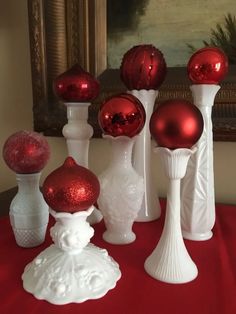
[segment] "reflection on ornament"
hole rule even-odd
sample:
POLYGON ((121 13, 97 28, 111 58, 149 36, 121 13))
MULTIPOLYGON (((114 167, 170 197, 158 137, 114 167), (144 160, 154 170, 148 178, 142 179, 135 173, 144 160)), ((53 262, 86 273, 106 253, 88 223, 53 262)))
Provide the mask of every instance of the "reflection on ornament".
POLYGON ((120 69, 121 71, 121 79, 124 83, 128 90, 139 90, 144 89, 148 90, 153 89, 157 90, 164 80, 166 75, 166 65, 165 60, 160 50, 152 45, 143 44, 145 45, 141 45, 135 46, 128 51, 124 54, 120 69))
POLYGON ((198 108, 189 102, 184 100, 175 99, 173 100, 168 100, 159 105, 153 114, 150 121, 150 131, 158 145, 162 147, 166 147, 171 149, 182 148, 190 148, 197 142, 200 137, 202 133, 203 127, 203 119, 201 113, 198 108))
POLYGON ((228 71, 228 59, 224 52, 220 49, 216 47, 206 47, 201 49, 200 49, 193 54, 190 59, 187 66, 187 70, 189 78, 193 84, 218 84, 222 80, 223 80, 226 75, 228 71))
POLYGON ((117 95, 113 96, 108 99, 101 105, 98 116, 98 119, 100 126, 104 133, 110 135, 114 137, 119 136, 125 136, 132 137, 138 134, 142 129, 145 123, 145 111, 140 101, 134 96, 126 93, 122 93, 117 95))
POLYGON ((3 158, 10 169, 16 172, 16 178, 18 187, 18 191, 10 205, 10 212, 9 212, 11 224, 17 244, 22 247, 34 247, 39 245, 44 241, 49 217, 48 208, 39 189, 39 182, 41 174, 41 170, 45 167, 50 155, 50 151, 47 139, 38 133, 30 131, 19 131, 10 136, 6 141, 3 147, 3 158))
POLYGON ((49 247, 38 255, 33 261, 26 266, 22 276, 24 289, 33 294, 36 298, 46 300, 51 303, 56 304, 78 303, 83 302, 89 299, 96 299, 105 295, 110 289, 114 288, 121 275, 118 264, 110 257, 105 249, 101 249, 89 243, 90 239, 94 233, 93 229, 86 220, 92 212, 94 208, 92 204, 96 201, 99 193, 99 186, 98 181, 94 175, 88 170, 76 164, 72 158, 68 157, 63 166, 54 171, 47 177, 43 186, 44 198, 54 207, 49 211, 56 220, 56 224, 51 228, 50 232, 54 243, 49 247), (58 178, 65 179, 65 186, 63 190, 58 178), (68 204, 68 210, 65 209, 68 204))

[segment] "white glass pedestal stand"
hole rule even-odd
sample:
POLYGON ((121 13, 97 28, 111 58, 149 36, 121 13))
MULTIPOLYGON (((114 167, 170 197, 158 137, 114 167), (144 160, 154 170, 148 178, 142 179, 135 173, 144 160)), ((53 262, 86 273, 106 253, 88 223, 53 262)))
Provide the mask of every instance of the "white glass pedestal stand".
POLYGON ((149 123, 150 119, 158 92, 157 90, 131 90, 130 93, 138 98, 143 105, 146 113, 146 122, 142 131, 137 137, 134 145, 133 156, 133 165, 138 174, 144 178, 144 195, 142 203, 141 208, 135 221, 144 222, 152 221, 160 217, 161 211, 158 195, 156 190, 151 171, 151 135, 149 129, 149 123))
POLYGON ((211 115, 215 97, 221 86, 215 85, 193 85, 190 87, 193 95, 194 104, 198 107, 202 114, 204 121, 204 128, 203 133, 200 139, 196 144, 197 150, 196 154, 192 155, 189 161, 186 174, 182 182, 182 190, 181 217, 181 221, 183 237, 187 239, 200 241, 209 239, 213 236, 212 231, 215 221, 215 204, 214 181, 213 156, 213 141, 212 122, 211 115))
POLYGON ((154 150, 159 153, 165 172, 170 181, 167 197, 167 204, 164 228, 160 239, 156 247, 150 256, 146 260, 144 266, 147 273, 154 278, 167 283, 183 283, 191 281, 196 278, 198 273, 197 268, 188 253, 184 243, 181 231, 180 216, 180 179, 184 177, 186 170, 189 158, 196 150, 184 149, 169 150, 168 148, 159 147, 154 150))
POLYGON ((108 168, 99 176, 99 180, 101 189, 100 195, 98 199, 98 205, 103 214, 106 230, 103 235, 103 239, 108 242, 114 244, 125 244, 133 242, 137 236, 133 233, 132 228, 134 221, 141 207, 144 190, 143 178, 133 169, 131 158, 133 145, 135 139, 124 136, 115 137, 104 135, 104 137, 110 140, 112 144, 112 157, 108 168))
MULTIPOLYGON (((73 157, 77 164, 82 166, 88 168, 88 158, 90 138, 91 138, 93 134, 93 130, 92 126, 88 122, 88 107, 92 104, 88 103, 65 103, 67 110, 67 116, 68 122, 63 128, 63 136, 66 138, 68 153, 69 156, 73 157)), ((100 211, 95 208, 88 220, 90 224, 94 224, 100 222, 102 219, 102 215, 100 211)))
POLYGON ((12 201, 10 205, 10 221, 14 234, 17 244, 22 247, 34 247, 39 245, 44 242, 49 217, 49 213, 48 206, 44 200, 43 196, 39 188, 39 182, 41 173, 35 173, 31 174, 16 174, 16 178, 18 187, 18 191, 12 201))
POLYGON ((32 294, 38 299, 42 299, 54 304, 80 303, 90 299, 102 298, 110 289, 114 288, 121 275, 118 264, 110 257, 105 249, 101 249, 89 243, 90 239, 94 233, 93 229, 86 220, 93 210, 93 206, 86 211, 77 212, 72 214, 68 213, 49 211, 56 220, 56 224, 50 230, 52 238, 55 244, 53 244, 42 252, 30 263, 26 266, 22 277, 24 289, 32 294))

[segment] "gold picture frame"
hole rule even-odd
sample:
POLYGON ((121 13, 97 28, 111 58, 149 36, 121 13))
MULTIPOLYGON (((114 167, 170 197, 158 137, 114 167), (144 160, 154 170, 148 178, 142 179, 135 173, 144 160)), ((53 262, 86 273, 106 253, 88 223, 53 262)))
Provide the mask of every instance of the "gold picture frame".
MULTIPOLYGON (((52 87, 52 81, 59 74, 74 64, 79 63, 84 69, 97 76, 101 84, 100 97, 89 107, 89 123, 94 127, 94 137, 100 137, 101 133, 97 119, 98 110, 102 101, 111 95, 125 90, 125 86, 120 82, 118 69, 107 69, 107 60, 106 49, 107 45, 106 22, 106 0, 28 0, 29 26, 31 56, 34 130, 49 136, 62 136, 62 128, 67 123, 65 106, 55 97, 52 87)), ((212 112, 214 141, 236 141, 236 67, 231 65, 229 74, 222 84, 219 92, 216 97, 212 112)), ((169 68, 167 77, 159 92, 157 102, 172 98, 182 98, 191 99, 190 84, 186 77, 186 68, 169 68)))

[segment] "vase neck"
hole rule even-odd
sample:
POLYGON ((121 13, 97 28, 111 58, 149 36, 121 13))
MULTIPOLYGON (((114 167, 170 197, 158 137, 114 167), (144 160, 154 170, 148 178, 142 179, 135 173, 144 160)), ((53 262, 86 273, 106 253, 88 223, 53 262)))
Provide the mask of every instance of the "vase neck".
POLYGON ((112 156, 111 163, 112 167, 127 168, 128 168, 133 165, 132 164, 131 160, 132 156, 132 150, 134 142, 134 138, 124 137, 120 137, 122 138, 117 138, 113 140, 112 141, 112 156))
POLYGON ((37 191, 39 191, 39 182, 41 174, 40 171, 39 173, 27 174, 16 174, 16 179, 18 186, 18 192, 21 193, 31 193, 37 191))

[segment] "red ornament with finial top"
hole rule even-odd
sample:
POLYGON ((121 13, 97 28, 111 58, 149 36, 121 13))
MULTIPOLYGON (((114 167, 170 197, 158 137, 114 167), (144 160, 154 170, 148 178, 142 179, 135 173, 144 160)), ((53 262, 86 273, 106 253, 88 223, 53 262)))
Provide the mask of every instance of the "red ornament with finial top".
POLYGON ((98 116, 98 120, 101 128, 105 134, 115 137, 120 136, 124 136, 133 137, 140 133, 145 123, 146 116, 145 111, 141 102, 134 96, 130 94, 126 93, 120 93, 122 94, 115 95, 109 98, 101 105, 98 116))
POLYGON ((172 99, 174 100, 168 100, 159 105, 152 115, 150 121, 150 131, 153 137, 157 143, 160 147, 165 147, 170 149, 185 148, 191 148, 199 139, 203 131, 203 118, 201 112, 195 105, 185 100, 172 99))
POLYGON ((216 47, 205 47, 200 49, 193 54, 190 59, 187 66, 187 70, 189 78, 193 84, 217 84, 224 79, 228 71, 228 59, 225 53, 220 49, 216 47))
POLYGON ((77 165, 72 157, 67 157, 63 165, 58 168, 48 175, 43 184, 43 195, 47 203, 54 211, 59 212, 68 212, 73 213, 78 211, 82 211, 86 210, 90 207, 96 202, 99 195, 100 189, 99 182, 97 178, 91 171, 84 167, 77 165))
POLYGON ((77 64, 68 70, 60 75, 54 80, 53 85, 55 94, 64 102, 90 102, 98 96, 100 84, 99 84, 98 80, 89 73, 82 69, 82 67, 77 64))
POLYGON ((124 54, 120 69, 121 71, 121 79, 125 85, 129 90, 139 90, 144 89, 148 90, 152 89, 157 90, 164 80, 166 75, 167 69, 165 60, 163 56, 162 52, 152 45, 148 44, 144 44, 142 45, 138 45, 133 47, 124 54))
POLYGON ((23 130, 17 132, 13 134, 8 138, 4 144, 3 149, 3 157, 6 163, 10 169, 19 174, 27 174, 38 173, 44 168, 48 161, 50 156, 50 150, 49 145, 45 137, 36 132, 23 130))

